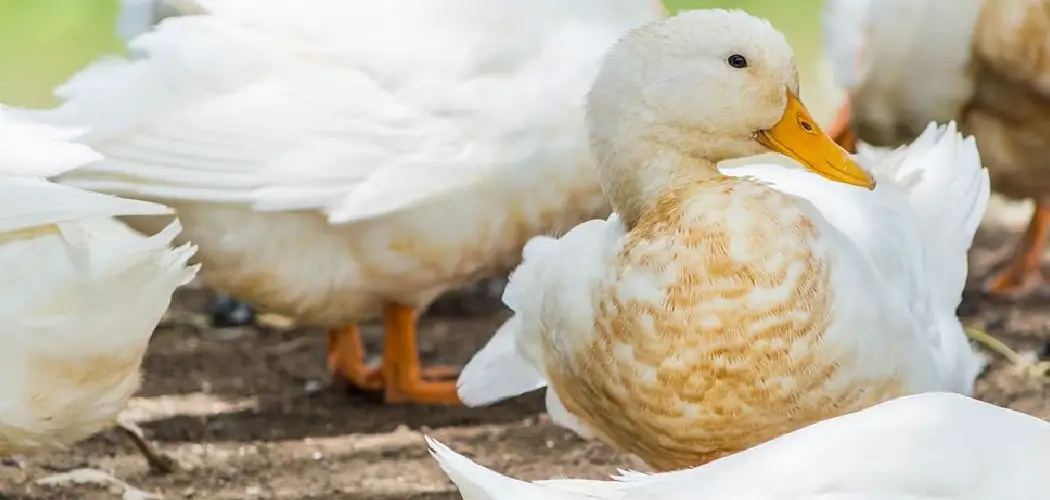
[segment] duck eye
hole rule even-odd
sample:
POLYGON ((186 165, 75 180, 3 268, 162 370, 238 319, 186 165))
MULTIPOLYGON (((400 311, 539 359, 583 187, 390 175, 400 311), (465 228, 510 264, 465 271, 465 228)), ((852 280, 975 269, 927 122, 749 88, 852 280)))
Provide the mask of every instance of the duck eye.
POLYGON ((726 60, 731 67, 739 69, 747 67, 747 61, 745 57, 741 55, 737 54, 733 54, 726 60))

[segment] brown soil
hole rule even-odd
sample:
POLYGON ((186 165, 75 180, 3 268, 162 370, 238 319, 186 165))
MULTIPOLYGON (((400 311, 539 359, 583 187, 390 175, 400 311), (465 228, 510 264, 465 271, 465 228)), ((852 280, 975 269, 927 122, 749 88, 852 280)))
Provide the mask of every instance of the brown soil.
MULTIPOLYGON (((125 436, 108 431, 63 453, 27 458, 26 469, 0 471, 0 499, 114 499, 120 495, 95 485, 46 487, 34 485, 33 480, 61 470, 86 466, 107 470, 136 487, 163 494, 167 498, 236 499, 396 499, 433 500, 459 498, 428 455, 421 436, 429 434, 499 470, 521 478, 534 479, 558 476, 601 478, 627 463, 604 445, 583 442, 550 424, 542 413, 542 398, 535 394, 487 409, 379 405, 362 395, 348 395, 331 386, 324 364, 324 337, 320 332, 295 329, 208 329, 204 314, 207 294, 199 289, 179 293, 169 318, 159 327, 144 368, 146 379, 140 395, 131 404, 129 414, 161 450, 178 460, 182 469, 169 475, 153 474, 125 436)), ((481 287, 471 294, 444 301, 440 315, 435 309, 423 320, 421 352, 427 362, 464 363, 488 338, 506 315, 492 290, 481 287)), ((975 293, 967 295, 962 310, 966 324, 983 327, 1018 350, 1032 352, 1050 335, 1050 299, 1032 298, 1020 303, 991 302, 975 293)), ((1044 417, 1050 417, 1050 402, 1043 384, 1026 379, 994 353, 991 366, 977 385, 980 398, 1044 417)), ((1006 255, 1017 234, 986 228, 979 237, 971 272, 975 282, 1006 255)), ((373 324, 364 329, 374 351, 380 351, 378 328, 373 324)))

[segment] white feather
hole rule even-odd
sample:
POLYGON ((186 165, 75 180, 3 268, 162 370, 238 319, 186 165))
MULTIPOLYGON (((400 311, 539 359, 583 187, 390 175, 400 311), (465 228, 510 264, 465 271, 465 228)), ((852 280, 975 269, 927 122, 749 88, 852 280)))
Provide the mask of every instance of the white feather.
POLYGON ((477 406, 506 398, 508 394, 513 395, 522 394, 546 387, 546 381, 541 373, 518 354, 517 345, 520 319, 515 316, 502 325, 486 345, 462 371, 457 381, 459 396, 467 406, 477 406))
POLYGON ((811 204, 825 221, 845 236, 876 268, 887 292, 877 292, 884 301, 896 303, 909 312, 901 317, 913 323, 903 330, 918 339, 925 339, 924 351, 931 355, 938 379, 929 389, 957 391, 969 395, 983 362, 969 344, 956 313, 968 272, 967 256, 979 223, 986 211, 990 193, 989 172, 982 166, 974 139, 959 133, 954 122, 939 126, 932 124, 911 144, 890 153, 873 153, 869 150, 859 158, 872 172, 878 183, 873 192, 858 192, 843 185, 812 182, 812 176, 801 172, 798 167, 788 168, 772 164, 752 164, 722 169, 729 175, 754 177, 811 204))
POLYGON ((642 20, 652 4, 644 1, 590 0, 566 7, 550 0, 530 3, 460 0, 463 9, 416 0, 394 2, 260 1, 227 0, 206 4, 211 14, 164 20, 154 31, 134 40, 132 48, 146 57, 133 60, 108 59, 93 65, 57 90, 66 103, 55 111, 30 113, 34 119, 63 124, 90 124, 94 133, 85 140, 103 150, 108 160, 70 176, 68 182, 91 189, 146 198, 250 203, 258 210, 322 210, 336 223, 368 219, 417 206, 480 184, 500 170, 579 144, 556 136, 522 142, 521 133, 563 121, 579 96, 558 91, 568 82, 576 81, 581 65, 591 66, 605 44, 634 23, 614 20, 603 25, 587 17, 601 14, 600 4, 620 3, 642 20), (392 43, 393 33, 427 38, 392 43), (525 23, 521 18, 550 16, 551 23, 525 23))
MULTIPOLYGON (((613 214, 607 221, 595 220, 581 224, 559 239, 541 237, 533 238, 523 250, 523 261, 511 276, 503 295, 503 302, 516 314, 501 326, 497 334, 465 366, 459 378, 459 394, 464 403, 471 406, 485 405, 543 387, 547 384, 536 375, 546 372, 539 337, 522 333, 537 331, 543 314, 540 309, 547 301, 562 303, 567 317, 558 321, 566 323, 590 323, 592 317, 588 294, 589 287, 603 270, 604 245, 612 243, 624 232, 617 215, 613 214), (545 286, 556 281, 561 286, 545 286)), ((552 414, 568 414, 563 409, 553 408, 552 414)), ((553 325, 553 335, 557 336, 557 326, 553 325)))
POLYGON ((515 480, 476 464, 433 439, 426 439, 433 455, 467 500, 555 499, 660 500, 774 500, 788 498, 802 500, 996 500, 1001 499, 1038 500, 1046 497, 1039 470, 1050 458, 1050 424, 1034 417, 951 393, 926 393, 899 398, 847 415, 823 421, 739 453, 696 468, 650 475, 628 472, 610 481, 578 480, 554 480, 531 483, 515 480))

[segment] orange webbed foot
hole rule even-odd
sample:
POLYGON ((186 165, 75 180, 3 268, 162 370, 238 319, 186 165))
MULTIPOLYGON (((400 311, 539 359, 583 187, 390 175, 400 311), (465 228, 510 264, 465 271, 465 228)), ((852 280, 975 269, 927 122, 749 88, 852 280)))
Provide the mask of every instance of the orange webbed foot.
POLYGON ((458 396, 455 380, 447 381, 435 381, 418 378, 419 379, 401 380, 396 384, 391 384, 386 387, 384 394, 384 402, 391 404, 403 403, 426 404, 460 405, 462 404, 458 396))
POLYGON ((333 329, 328 332, 327 353, 328 366, 333 373, 333 377, 343 379, 354 388, 365 391, 381 391, 384 385, 380 366, 369 366, 365 364, 364 350, 357 325, 350 325, 342 329, 333 329))

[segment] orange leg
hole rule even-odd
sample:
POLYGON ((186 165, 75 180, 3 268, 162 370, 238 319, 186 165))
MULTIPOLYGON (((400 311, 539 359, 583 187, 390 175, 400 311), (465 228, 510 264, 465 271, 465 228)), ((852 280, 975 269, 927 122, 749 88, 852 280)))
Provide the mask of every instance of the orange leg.
POLYGON ((412 308, 398 304, 388 304, 384 310, 384 320, 386 335, 384 358, 381 369, 383 378, 386 383, 384 398, 386 403, 451 404, 461 404, 457 394, 455 376, 459 373, 457 368, 443 366, 421 367, 416 342, 416 332, 414 312, 412 308))
POLYGON ((1028 227, 1022 239, 1018 244, 1012 257, 1004 269, 990 278, 985 284, 985 290, 988 294, 1000 296, 1024 294, 1047 283, 1046 278, 1040 269, 1047 238, 1050 233, 1050 200, 1044 200, 1037 203, 1028 227))
POLYGON ((858 139, 856 134, 850 126, 850 104, 848 99, 839 109, 834 122, 831 125, 828 130, 829 136, 844 149, 851 153, 856 153, 858 139))
POLYGON ((352 324, 342 329, 333 329, 328 332, 327 353, 328 364, 334 375, 345 379, 354 386, 360 389, 372 391, 377 391, 383 389, 383 380, 379 367, 370 367, 365 364, 365 354, 357 324, 352 324))
POLYGON ((421 367, 419 360, 415 335, 415 321, 413 309, 402 305, 389 305, 383 310, 386 334, 386 346, 382 364, 378 367, 366 365, 363 346, 357 326, 352 324, 344 329, 331 330, 328 335, 327 353, 328 365, 336 377, 343 378, 353 386, 366 391, 383 391, 385 403, 459 404, 455 380, 459 371, 458 367, 441 366, 421 367))

